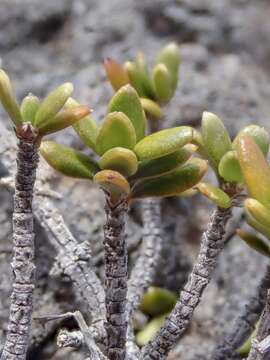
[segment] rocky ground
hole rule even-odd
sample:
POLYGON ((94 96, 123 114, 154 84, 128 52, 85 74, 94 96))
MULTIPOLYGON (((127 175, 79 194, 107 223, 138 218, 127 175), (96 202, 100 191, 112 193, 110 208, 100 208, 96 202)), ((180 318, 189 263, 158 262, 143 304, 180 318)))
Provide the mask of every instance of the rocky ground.
MULTIPOLYGON (((105 81, 102 60, 105 56, 113 56, 120 60, 133 56, 138 49, 144 51, 150 62, 160 47, 173 39, 182 45, 182 63, 179 89, 167 112, 166 121, 168 125, 181 123, 199 125, 202 111, 206 109, 217 113, 223 118, 232 135, 246 123, 255 122, 263 125, 269 130, 270 105, 269 24, 270 3, 266 0, 253 1, 249 0, 111 0, 60 0, 50 1, 24 0, 1 0, 0 5, 0 63, 12 76, 20 100, 29 90, 41 96, 60 82, 69 81, 74 82, 77 98, 94 108, 94 116, 100 120, 105 113, 106 103, 113 92, 105 81)), ((264 261, 236 238, 232 238, 226 247, 212 283, 206 292, 201 305, 197 310, 190 329, 171 355, 172 359, 182 358, 186 360, 203 358, 227 329, 249 296, 253 293, 265 265, 264 261)), ((156 283, 174 290, 182 287, 197 252, 201 232, 208 219, 209 205, 200 199, 164 202, 164 215, 168 238, 166 256, 156 283)), ((101 276, 102 272, 101 248, 103 217, 103 198, 96 188, 85 182, 59 178, 52 184, 63 196, 61 200, 56 202, 72 232, 80 242, 89 241, 101 276)), ((36 314, 58 313, 82 307, 69 282, 65 279, 48 276, 54 262, 55 251, 48 242, 45 234, 37 224, 37 238, 38 288, 36 292, 36 314)), ((9 265, 11 253, 11 218, 12 199, 6 191, 0 190, 0 227, 0 344, 3 340, 7 322, 11 276, 9 265)), ((41 326, 35 324, 29 359, 83 359, 82 354, 69 349, 57 350, 54 343, 57 323, 44 330, 41 326)), ((128 228, 130 253, 133 258, 141 238, 141 226, 135 205, 128 228)), ((57 137, 59 141, 81 148, 82 146, 71 130, 57 137)), ((8 125, 4 115, 0 119, 8 125)), ((75 324, 67 323, 71 327, 75 324)))

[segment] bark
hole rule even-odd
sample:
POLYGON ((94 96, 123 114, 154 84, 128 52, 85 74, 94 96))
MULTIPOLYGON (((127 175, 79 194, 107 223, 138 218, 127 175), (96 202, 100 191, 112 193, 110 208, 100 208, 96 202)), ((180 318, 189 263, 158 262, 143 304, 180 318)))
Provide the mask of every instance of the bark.
POLYGON ((252 341, 252 344, 250 352, 248 357, 247 360, 268 360, 270 357, 270 347, 268 346, 260 346, 266 339, 270 334, 270 292, 268 289, 268 291, 265 308, 264 308, 260 321, 256 337, 256 339, 252 341), (265 349, 262 348, 265 347, 265 349))
POLYGON ((139 257, 131 273, 128 289, 128 318, 130 319, 134 310, 138 307, 141 302, 143 296, 149 286, 153 284, 153 281, 161 255, 162 240, 161 217, 161 212, 160 199, 145 199, 142 203, 143 236, 143 239, 139 257))
POLYGON ((105 293, 106 315, 106 322, 105 326, 107 333, 107 355, 110 360, 124 360, 126 355, 126 349, 127 327, 128 323, 126 310, 127 294, 127 251, 125 237, 125 224, 128 207, 126 199, 113 206, 107 197, 105 208, 106 214, 106 223, 104 227, 104 241, 105 263, 105 293))
POLYGON ((11 265, 14 277, 13 288, 11 296, 10 313, 7 335, 1 358, 1 360, 24 360, 26 357, 30 331, 33 306, 33 293, 35 285, 34 241, 33 220, 32 206, 33 190, 36 177, 36 170, 38 162, 38 154, 36 142, 36 135, 31 125, 27 123, 23 125, 22 129, 18 133, 19 140, 17 158, 17 171, 15 183, 13 222, 13 239, 14 253, 11 265))
POLYGON ((236 320, 231 330, 217 347, 214 352, 211 358, 214 360, 218 360, 229 359, 236 355, 236 352, 243 344, 249 337, 255 329, 256 324, 265 305, 266 301, 267 291, 270 286, 270 266, 267 266, 266 272, 261 280, 255 295, 249 300, 248 304, 246 304, 242 312, 236 320))
POLYGON ((184 288, 181 292, 181 296, 173 310, 166 320, 166 321, 153 340, 143 348, 141 358, 145 360, 159 360, 165 358, 168 353, 176 343, 178 339, 188 327, 192 318, 195 309, 200 302, 203 291, 210 281, 218 260, 218 256, 223 248, 224 244, 225 227, 231 215, 231 209, 225 209, 218 208, 214 212, 208 225, 207 230, 203 233, 201 246, 198 257, 188 281, 184 288))

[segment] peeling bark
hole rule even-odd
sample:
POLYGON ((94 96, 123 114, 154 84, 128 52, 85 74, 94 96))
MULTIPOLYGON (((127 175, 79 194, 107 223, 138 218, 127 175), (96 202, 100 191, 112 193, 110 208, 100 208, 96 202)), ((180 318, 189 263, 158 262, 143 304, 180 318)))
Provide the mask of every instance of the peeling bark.
POLYGON ((203 291, 210 281, 214 270, 216 266, 219 255, 224 246, 224 242, 225 228, 228 221, 231 216, 231 208, 225 209, 218 208, 214 212, 208 225, 207 230, 203 233, 201 246, 198 257, 188 281, 184 288, 181 292, 181 296, 173 310, 166 320, 166 321, 153 340, 143 348, 141 358, 145 360, 157 360, 164 359, 180 337, 189 325, 195 309, 200 302, 203 291))
POLYGON ((104 242, 105 264, 105 293, 106 315, 107 347, 107 355, 110 360, 124 360, 126 355, 127 324, 128 325, 126 308, 127 296, 127 251, 125 237, 125 225, 128 208, 126 199, 120 201, 117 205, 113 206, 107 197, 105 209, 107 219, 104 228, 104 242))
POLYGON ((13 222, 13 237, 14 253, 11 265, 14 276, 13 288, 11 296, 10 313, 7 335, 1 358, 1 360, 24 360, 26 357, 30 331, 33 306, 33 293, 35 285, 34 241, 33 221, 32 204, 33 192, 36 176, 36 170, 39 158, 37 149, 35 132, 31 125, 27 123, 22 126, 17 136, 19 140, 17 158, 17 171, 15 183, 13 222))
POLYGON ((267 266, 266 272, 261 280, 255 295, 249 300, 248 304, 246 304, 242 312, 236 320, 231 330, 217 347, 214 352, 212 358, 214 360, 218 360, 229 359, 236 355, 236 351, 241 347, 255 329, 256 324, 265 305, 266 301, 267 291, 270 286, 270 266, 267 266))

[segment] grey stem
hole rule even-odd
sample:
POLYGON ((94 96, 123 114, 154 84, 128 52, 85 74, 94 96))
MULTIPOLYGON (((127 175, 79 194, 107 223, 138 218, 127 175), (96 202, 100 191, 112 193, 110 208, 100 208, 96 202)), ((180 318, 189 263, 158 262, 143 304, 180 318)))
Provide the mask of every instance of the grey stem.
POLYGON ((265 360, 269 359, 270 353, 270 348, 267 349, 267 351, 260 351, 260 346, 263 341, 270 335, 270 290, 268 290, 265 307, 264 308, 259 324, 258 330, 257 332, 256 339, 252 341, 252 345, 247 360, 265 360))
POLYGON ((106 223, 104 227, 104 242, 105 264, 105 293, 106 315, 107 347, 107 355, 110 360, 124 360, 126 355, 127 321, 126 304, 127 300, 127 251, 125 237, 125 228, 126 216, 128 209, 127 201, 124 199, 114 206, 110 202, 108 196, 105 207, 106 217, 106 223))
POLYGON ((13 222, 13 235, 14 253, 11 265, 14 276, 13 288, 11 296, 10 312, 8 328, 6 340, 2 353, 1 360, 24 360, 26 356, 29 338, 32 317, 33 305, 33 293, 35 285, 34 241, 33 219, 32 206, 33 190, 36 177, 36 170, 39 159, 36 142, 36 135, 34 130, 30 124, 26 123, 20 128, 18 136, 19 140, 17 158, 17 171, 15 183, 13 222))
POLYGON ((154 278, 161 254, 162 237, 161 222, 161 212, 160 199, 145 199, 142 203, 143 236, 143 239, 140 251, 140 255, 131 273, 128 289, 128 318, 131 318, 134 310, 136 310, 140 303, 145 292, 152 283, 154 278))
POLYGON ((255 329, 256 324, 265 305, 266 301, 267 291, 270 286, 270 266, 267 266, 265 273, 260 282, 257 290, 255 295, 251 297, 249 301, 245 306, 242 312, 236 320, 230 331, 221 342, 214 351, 211 359, 216 360, 230 359, 249 337, 255 329))
POLYGON ((148 360, 159 360, 165 358, 168 353, 176 343, 178 339, 188 327, 192 318, 194 310, 200 302, 203 291, 210 281, 214 270, 216 266, 219 255, 224 246, 224 242, 225 228, 228 221, 232 214, 231 208, 227 209, 217 208, 214 212, 208 225, 207 230, 203 233, 201 246, 197 260, 194 266, 187 283, 181 292, 181 296, 173 310, 166 320, 165 323, 156 335, 154 339, 145 346, 142 351, 141 359, 148 360))

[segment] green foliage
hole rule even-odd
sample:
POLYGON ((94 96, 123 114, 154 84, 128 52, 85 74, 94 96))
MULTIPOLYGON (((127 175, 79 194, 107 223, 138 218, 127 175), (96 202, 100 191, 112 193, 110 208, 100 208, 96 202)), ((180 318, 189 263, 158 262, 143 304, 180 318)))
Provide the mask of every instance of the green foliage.
POLYGON ((109 150, 103 154, 99 161, 99 165, 101 169, 109 169, 117 171, 123 175, 128 177, 135 174, 138 168, 138 163, 136 155, 132 151, 125 148, 120 147, 116 147, 109 150))
POLYGON ((176 151, 183 146, 192 140, 192 135, 193 131, 191 127, 185 126, 182 126, 174 128, 162 130, 146 137, 136 144, 134 150, 140 161, 155 159, 167 155, 176 151))
POLYGON ((141 98, 141 104, 145 112, 155 119, 159 119, 163 117, 163 112, 161 107, 157 103, 150 99, 145 98, 141 98))
POLYGON ((40 105, 40 101, 39 101, 38 97, 37 97, 30 93, 29 95, 24 98, 21 104, 20 110, 21 112, 22 118, 24 122, 28 122, 30 121, 32 125, 34 125, 35 117, 40 105))
POLYGON ((156 287, 150 287, 145 294, 143 298, 142 302, 140 306, 140 310, 144 313, 151 316, 156 316, 161 315, 172 310, 174 307, 177 301, 177 295, 172 292, 164 288, 156 287))
POLYGON ((10 80, 8 76, 4 70, 0 69, 0 101, 2 104, 5 110, 8 114, 10 118, 13 122, 16 127, 20 126, 22 122, 22 118, 19 106, 16 99, 10 80))
POLYGON ((143 346, 145 345, 154 338, 156 334, 162 326, 163 325, 168 314, 164 314, 166 315, 159 316, 154 318, 147 323, 145 327, 136 334, 136 341, 139 346, 143 346))
POLYGON ((250 247, 261 254, 265 256, 270 257, 270 250, 269 246, 264 239, 253 233, 248 232, 240 229, 237 230, 237 235, 250 247))
POLYGON ((168 103, 171 98, 173 94, 172 82, 170 74, 167 67, 164 64, 160 63, 155 66, 153 70, 153 81, 156 94, 158 100, 162 103, 168 103))
POLYGON ((257 125, 252 124, 247 126, 239 132, 239 133, 233 142, 233 148, 236 148, 236 145, 238 140, 241 135, 246 135, 250 136, 259 147, 265 156, 268 154, 269 148, 269 136, 267 132, 264 128, 257 125))
POLYGON ((228 208, 232 206, 230 197, 225 193, 225 192, 218 188, 208 183, 205 183, 201 182, 196 185, 196 189, 198 189, 200 193, 207 197, 208 198, 215 203, 218 207, 223 208, 228 208))
POLYGON ((116 91, 122 87, 123 86, 129 83, 129 78, 127 72, 124 67, 113 59, 107 57, 104 61, 104 67, 106 71, 107 78, 108 78, 114 90, 116 91))
POLYGON ((218 170, 219 175, 226 181, 228 182, 243 183, 244 180, 243 177, 240 165, 238 160, 236 151, 228 151, 221 159, 219 163, 218 170))
POLYGON ((109 104, 108 109, 109 113, 114 112, 121 112, 125 114, 129 119, 133 125, 135 130, 137 142, 144 137, 145 133, 146 120, 144 111, 141 104, 140 99, 137 93, 130 85, 126 85, 118 90, 118 92, 114 95, 109 104))
POLYGON ((107 115, 100 128, 98 134, 96 141, 96 150, 99 155, 103 155, 107 151, 115 147, 121 147, 129 149, 133 149, 136 143, 136 135, 134 127, 128 117, 122 112, 112 112, 107 115))
POLYGON ((92 179, 95 173, 99 171, 99 167, 97 163, 93 161, 90 157, 80 152, 66 146, 58 144, 52 141, 44 141, 41 145, 40 150, 41 154, 50 165, 56 170, 67 176, 70 176, 75 178, 79 178, 92 179))

